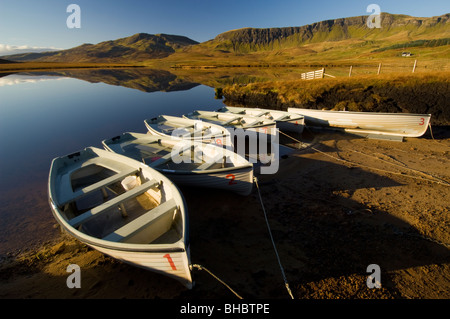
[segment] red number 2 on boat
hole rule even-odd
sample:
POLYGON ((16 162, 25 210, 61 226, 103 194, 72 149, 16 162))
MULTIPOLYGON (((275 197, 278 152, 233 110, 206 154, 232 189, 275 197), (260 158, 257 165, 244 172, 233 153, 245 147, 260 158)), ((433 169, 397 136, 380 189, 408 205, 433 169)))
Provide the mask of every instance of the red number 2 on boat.
POLYGON ((227 184, 232 185, 237 184, 237 182, 235 180, 235 175, 233 174, 229 174, 225 176, 227 177, 225 178, 230 179, 229 183, 227 184))

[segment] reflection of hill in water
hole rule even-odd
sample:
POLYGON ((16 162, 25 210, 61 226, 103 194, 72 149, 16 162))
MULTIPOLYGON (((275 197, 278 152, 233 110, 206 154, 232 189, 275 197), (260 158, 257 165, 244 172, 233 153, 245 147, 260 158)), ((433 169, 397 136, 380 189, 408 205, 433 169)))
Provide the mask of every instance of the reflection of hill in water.
POLYGON ((199 85, 199 83, 188 82, 165 70, 160 70, 144 68, 135 68, 133 69, 91 69, 69 70, 45 72, 39 72, 25 73, 28 75, 34 75, 61 76, 74 78, 90 82, 91 83, 97 83, 101 82, 106 84, 126 87, 135 89, 146 92, 164 91, 164 92, 188 90, 199 85))

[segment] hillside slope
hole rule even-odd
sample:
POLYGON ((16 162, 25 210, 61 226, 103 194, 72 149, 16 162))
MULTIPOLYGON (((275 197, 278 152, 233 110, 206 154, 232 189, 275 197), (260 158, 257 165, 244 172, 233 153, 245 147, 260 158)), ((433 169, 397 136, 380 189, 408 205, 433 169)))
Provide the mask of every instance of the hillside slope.
POLYGON ((4 60, 6 59, 0 59, 0 64, 4 64, 15 63, 14 61, 4 60))
POLYGON ((314 43, 355 39, 374 42, 378 41, 389 42, 407 41, 419 39, 433 39, 450 37, 450 14, 429 18, 419 18, 402 15, 395 15, 384 12, 381 16, 381 28, 368 28, 366 24, 367 16, 354 17, 323 21, 299 27, 257 29, 253 28, 247 28, 230 31, 220 34, 212 41, 218 49, 232 50, 238 52, 249 52, 261 50, 270 50, 314 43))
POLYGON ((50 62, 111 62, 144 61, 150 59, 163 58, 175 52, 176 50, 186 46, 198 44, 198 42, 183 36, 160 34, 155 35, 144 33, 139 33, 128 37, 115 40, 106 41, 96 44, 85 44, 66 50, 50 52, 21 54, 7 56, 8 60, 21 61, 50 62))
POLYGON ((228 31, 218 35, 213 39, 194 46, 188 47, 165 59, 175 63, 187 60, 187 64, 199 62, 206 64, 212 61, 216 64, 229 65, 234 63, 249 64, 265 64, 325 63, 329 62, 355 60, 359 62, 376 58, 400 58, 402 50, 413 46, 419 55, 428 59, 450 59, 450 14, 427 18, 421 18, 395 14, 381 13, 381 28, 368 28, 366 24, 368 16, 353 17, 323 21, 299 27, 269 28, 246 28, 228 31))

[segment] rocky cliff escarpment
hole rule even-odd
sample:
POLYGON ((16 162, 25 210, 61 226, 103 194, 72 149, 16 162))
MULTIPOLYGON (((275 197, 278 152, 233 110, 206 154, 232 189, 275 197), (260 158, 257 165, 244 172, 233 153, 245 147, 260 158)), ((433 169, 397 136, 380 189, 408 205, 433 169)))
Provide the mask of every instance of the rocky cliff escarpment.
POLYGON ((401 36, 405 41, 409 40, 413 37, 427 39, 429 34, 429 30, 433 28, 433 37, 440 36, 445 37, 448 33, 450 14, 446 14, 441 16, 428 18, 420 18, 403 15, 397 15, 386 13, 381 13, 381 28, 367 28, 367 22, 368 16, 361 16, 322 21, 308 25, 297 27, 269 28, 245 28, 226 32, 218 35, 214 40, 218 48, 240 52, 249 52, 261 50, 269 50, 273 49, 327 41, 338 41, 352 38, 370 41, 384 39, 395 36, 401 36))

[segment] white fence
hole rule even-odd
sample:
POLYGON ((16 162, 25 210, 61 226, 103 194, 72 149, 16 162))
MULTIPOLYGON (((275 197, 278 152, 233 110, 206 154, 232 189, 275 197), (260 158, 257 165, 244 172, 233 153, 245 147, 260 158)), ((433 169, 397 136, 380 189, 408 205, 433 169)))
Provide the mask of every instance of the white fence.
POLYGON ((325 73, 325 69, 323 67, 321 70, 313 71, 301 74, 301 79, 309 80, 314 79, 323 78, 325 73))
POLYGON ((323 67, 322 69, 301 74, 301 79, 308 80, 324 78, 326 76, 332 77, 335 78, 335 76, 331 75, 325 73, 325 69, 323 67))

